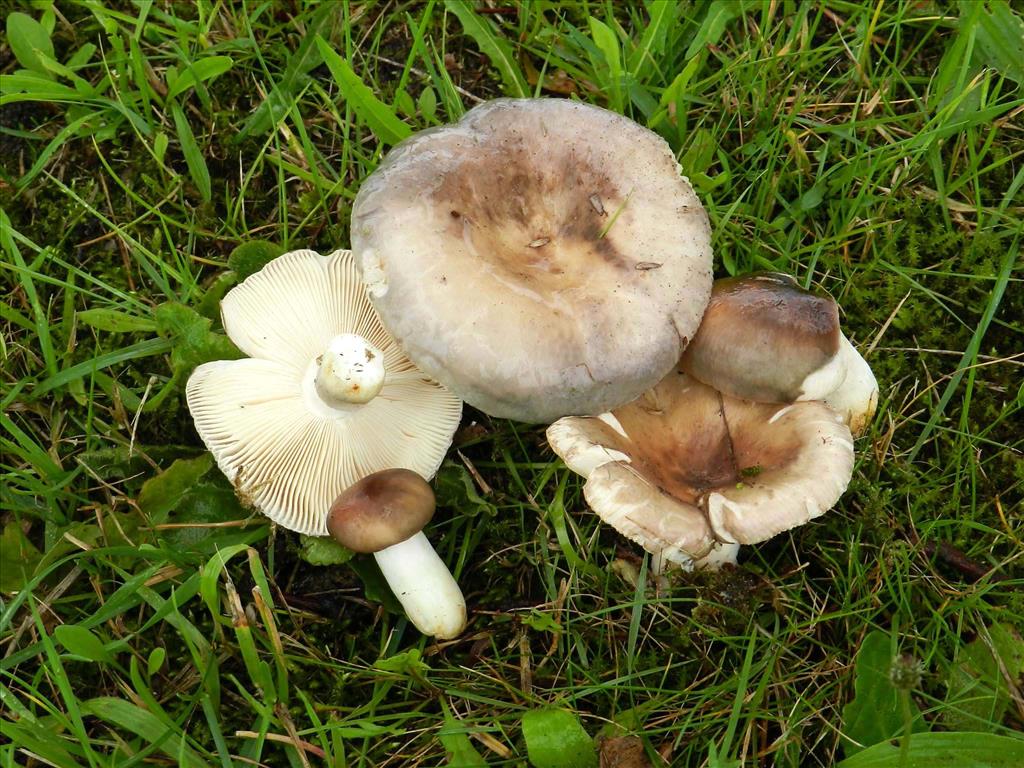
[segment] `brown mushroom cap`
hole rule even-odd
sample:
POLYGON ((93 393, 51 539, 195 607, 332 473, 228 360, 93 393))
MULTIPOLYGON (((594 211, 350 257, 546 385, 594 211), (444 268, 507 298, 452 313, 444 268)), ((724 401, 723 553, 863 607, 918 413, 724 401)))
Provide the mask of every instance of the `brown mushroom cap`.
POLYGON ((710 301, 696 335, 685 351, 680 362, 682 370, 720 391, 734 397, 761 402, 785 403, 803 399, 818 399, 840 384, 844 370, 841 365, 832 365, 840 349, 841 334, 837 304, 831 297, 818 295, 800 287, 793 277, 779 273, 758 273, 715 281, 710 301))
POLYGON ((710 292, 712 258, 708 218, 669 146, 660 136, 624 117, 590 105, 559 99, 500 99, 476 107, 455 124, 419 133, 393 149, 360 189, 352 211, 352 244, 369 294, 381 318, 414 362, 472 405, 491 415, 545 423, 566 414, 597 414, 635 398, 672 369, 698 325, 710 292))
POLYGON ((566 417, 549 427, 547 434, 551 446, 571 468, 588 478, 583 491, 589 505, 605 521, 649 551, 676 562, 691 563, 707 555, 716 543, 749 544, 762 541, 824 513, 836 502, 851 478, 853 463, 852 436, 837 414, 820 402, 801 402, 789 405, 755 403, 726 396, 680 372, 673 372, 653 389, 610 414, 592 418, 566 417))
POLYGON ((331 535, 344 546, 358 553, 374 553, 406 540, 420 532, 433 516, 435 509, 435 496, 429 484, 418 473, 405 469, 397 468, 380 471, 366 476, 340 494, 331 506, 327 527, 331 535))

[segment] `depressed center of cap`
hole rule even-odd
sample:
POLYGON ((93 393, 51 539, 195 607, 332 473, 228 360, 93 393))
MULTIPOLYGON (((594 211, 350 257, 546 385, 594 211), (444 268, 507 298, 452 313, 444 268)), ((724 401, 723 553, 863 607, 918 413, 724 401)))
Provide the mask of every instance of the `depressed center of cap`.
POLYGON ((333 337, 325 350, 314 362, 313 386, 317 395, 327 406, 343 410, 346 405, 365 404, 374 398, 382 389, 385 379, 384 355, 378 348, 358 334, 346 333, 333 337))

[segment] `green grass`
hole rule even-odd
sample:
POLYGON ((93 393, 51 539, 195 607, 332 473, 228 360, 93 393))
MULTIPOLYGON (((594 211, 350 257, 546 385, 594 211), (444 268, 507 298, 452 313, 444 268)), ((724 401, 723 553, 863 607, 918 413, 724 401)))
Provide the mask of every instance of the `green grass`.
POLYGON ((887 633, 891 650, 921 662, 908 694, 929 728, 1020 737, 1024 722, 1020 671, 991 675, 964 661, 1000 632, 1023 632, 1024 290, 1020 243, 1024 228, 1024 139, 1020 23, 1004 3, 794 2, 489 4, 478 14, 462 3, 69 2, 0 3, 0 16, 23 11, 41 24, 0 40, 0 295, 2 554, 0 622, 0 765, 444 765, 476 765, 470 746, 490 765, 526 765, 522 714, 550 704, 576 712, 589 735, 637 735, 654 765, 829 766, 843 758, 843 708, 854 696, 853 659, 870 630, 887 633), (807 526, 742 552, 739 570, 674 576, 668 589, 655 591, 640 552, 586 512, 578 479, 552 456, 541 430, 469 413, 437 484, 442 507, 430 534, 466 589, 472 623, 462 639, 435 646, 392 611, 369 561, 317 567, 302 560, 300 539, 251 515, 202 455, 181 391, 192 365, 231 354, 215 320, 229 254, 251 239, 327 251, 348 245, 347 219, 356 190, 390 144, 496 95, 569 93, 654 127, 669 141, 711 215, 718 275, 779 268, 833 294, 843 307, 845 331, 866 354, 881 383, 881 408, 859 449, 853 484, 834 511, 807 526), (979 684, 962 697, 956 679, 979 684))

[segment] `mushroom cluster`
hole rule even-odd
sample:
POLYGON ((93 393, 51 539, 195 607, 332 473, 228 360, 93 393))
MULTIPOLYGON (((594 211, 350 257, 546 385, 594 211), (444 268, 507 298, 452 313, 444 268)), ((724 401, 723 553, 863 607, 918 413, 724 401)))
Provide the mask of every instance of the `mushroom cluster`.
POLYGON ((861 432, 875 411, 879 391, 869 367, 841 332, 835 301, 800 288, 790 276, 766 273, 716 281, 701 327, 673 372, 637 400, 594 418, 561 418, 547 429, 548 442, 569 468, 587 478, 583 495, 598 516, 654 554, 657 572, 668 561, 691 567, 716 567, 735 560, 739 544, 756 544, 819 516, 834 506, 849 483, 854 463, 853 434, 861 432))
POLYGON ((712 282, 711 234, 708 217, 665 140, 630 120, 597 107, 559 99, 501 99, 476 107, 454 124, 422 132, 397 145, 361 186, 351 213, 352 252, 285 254, 229 292, 222 303, 224 328, 250 359, 200 365, 188 383, 188 399, 199 433, 228 477, 256 507, 288 529, 334 537, 355 551, 373 553, 414 624, 425 633, 452 638, 466 626, 465 605, 457 584, 420 531, 435 511, 429 481, 444 457, 461 414, 461 399, 489 415, 546 424, 549 444, 571 469, 586 477, 585 500, 602 518, 664 562, 708 568, 735 561, 738 545, 759 542, 823 513, 836 503, 853 473, 853 438, 872 419, 878 392, 871 370, 840 330, 837 304, 773 273, 712 282))

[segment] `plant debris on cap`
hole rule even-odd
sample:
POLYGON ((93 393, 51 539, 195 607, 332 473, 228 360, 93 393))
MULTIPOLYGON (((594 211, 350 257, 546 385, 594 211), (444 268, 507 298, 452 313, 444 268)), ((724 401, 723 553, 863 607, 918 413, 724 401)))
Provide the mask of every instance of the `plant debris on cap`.
POLYGON ((339 250, 326 257, 307 249, 281 255, 227 293, 220 306, 226 334, 250 359, 210 362, 195 369, 186 386, 187 402, 200 436, 238 492, 268 517, 292 531, 325 536, 328 511, 339 493, 374 471, 396 467, 409 469, 429 480, 442 462, 461 416, 461 400, 414 366, 382 325, 367 297, 349 251, 339 250))
POLYGON ((630 404, 598 417, 566 417, 547 428, 548 442, 569 468, 587 478, 583 491, 589 506, 607 523, 660 558, 682 564, 714 567, 735 559, 736 545, 757 543, 815 518, 834 506, 853 475, 853 446, 850 431, 835 412, 821 402, 802 402, 786 405, 756 403, 727 396, 679 371, 673 371, 654 388, 630 404))
POLYGON ((699 323, 712 286, 712 256, 708 218, 665 140, 625 117, 590 105, 558 99, 500 99, 474 108, 455 124, 419 133, 395 147, 359 190, 352 212, 352 245, 369 294, 383 321, 415 363, 472 405, 491 415, 545 423, 566 414, 597 414, 635 398, 671 371, 699 323))
POLYGON ((823 400, 840 413, 855 435, 863 432, 875 412, 879 389, 870 368, 841 331, 838 306, 832 297, 819 295, 800 287, 792 276, 780 273, 756 273, 715 281, 710 300, 699 329, 680 360, 681 369, 725 394, 759 402, 788 403, 800 400, 823 400))

